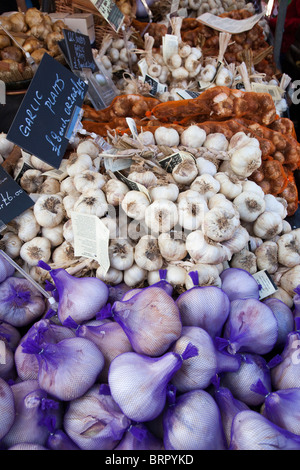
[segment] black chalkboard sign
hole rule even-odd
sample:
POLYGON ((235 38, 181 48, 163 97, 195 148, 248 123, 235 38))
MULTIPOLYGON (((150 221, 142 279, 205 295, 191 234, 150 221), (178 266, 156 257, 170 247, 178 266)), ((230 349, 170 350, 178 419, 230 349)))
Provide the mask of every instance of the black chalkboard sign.
POLYGON ((34 155, 55 168, 59 168, 62 159, 64 155, 82 107, 88 86, 85 82, 49 55, 45 53, 39 66, 23 99, 7 135, 7 139, 14 143, 29 153, 34 155))
POLYGON ((11 221, 16 217, 34 205, 34 202, 29 196, 16 182, 0 165, 0 231, 5 225, 11 221))
POLYGON ((69 65, 72 70, 81 70, 85 68, 91 69, 93 73, 98 69, 96 64, 94 60, 89 36, 70 30, 64 29, 63 32, 64 36, 65 44, 68 54, 68 61, 69 65))

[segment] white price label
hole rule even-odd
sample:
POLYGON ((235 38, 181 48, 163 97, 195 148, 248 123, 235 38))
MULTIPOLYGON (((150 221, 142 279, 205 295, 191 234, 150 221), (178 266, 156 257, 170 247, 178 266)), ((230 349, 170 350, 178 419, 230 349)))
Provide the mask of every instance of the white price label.
POLYGON ((277 286, 276 286, 267 270, 262 270, 252 275, 260 286, 259 296, 259 300, 261 300, 271 295, 278 290, 277 286))
POLYGON ((108 250, 109 242, 109 230, 97 216, 93 215, 79 213, 72 211, 71 216, 72 222, 72 226, 74 233, 74 252, 75 256, 91 258, 97 261, 102 268, 103 272, 106 273, 110 266, 108 250))
POLYGON ((91 0, 92 2, 104 18, 112 27, 116 32, 118 32, 122 24, 123 24, 124 16, 120 9, 118 7, 113 0, 91 0))
POLYGON ((0 366, 2 363, 2 365, 6 364, 6 348, 5 344, 3 340, 0 340, 0 366))

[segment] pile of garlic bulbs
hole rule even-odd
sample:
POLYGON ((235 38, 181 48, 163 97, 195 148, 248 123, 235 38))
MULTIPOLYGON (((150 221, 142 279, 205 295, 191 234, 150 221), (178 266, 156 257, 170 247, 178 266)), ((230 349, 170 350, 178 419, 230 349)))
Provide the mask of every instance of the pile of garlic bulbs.
POLYGON ((221 285, 220 274, 228 266, 244 268, 252 274, 266 268, 280 288, 275 294, 287 304, 292 301, 293 294, 285 279, 296 269, 295 286, 299 284, 299 229, 293 230, 286 220, 287 205, 284 199, 263 193, 262 189, 247 177, 261 164, 261 152, 257 139, 248 137, 244 132, 237 132, 229 140, 221 133, 208 134, 197 126, 191 125, 180 134, 173 128, 158 127, 154 132, 141 132, 136 139, 126 135, 113 139, 114 157, 132 158, 131 166, 125 171, 127 179, 139 185, 133 189, 105 169, 105 158, 95 140, 81 136, 67 159, 62 161, 61 171, 66 173, 61 181, 47 173, 50 167, 34 156, 30 160, 32 168, 25 171, 20 182, 35 202, 33 207, 14 219, 6 228, 1 243, 3 250, 20 264, 36 281, 43 283, 48 275, 36 265, 40 259, 54 267, 63 267, 73 274, 81 277, 90 269, 104 282, 113 285, 123 282, 131 287, 152 284, 159 279, 161 269, 167 269, 167 280, 179 291, 191 288, 190 271, 197 271, 200 285, 221 285), (72 227, 72 211, 97 216, 109 230, 109 269, 105 272, 96 260, 74 256, 74 233, 72 227), (163 163, 176 156, 171 170, 163 163), (125 151, 120 142, 128 144, 125 151))

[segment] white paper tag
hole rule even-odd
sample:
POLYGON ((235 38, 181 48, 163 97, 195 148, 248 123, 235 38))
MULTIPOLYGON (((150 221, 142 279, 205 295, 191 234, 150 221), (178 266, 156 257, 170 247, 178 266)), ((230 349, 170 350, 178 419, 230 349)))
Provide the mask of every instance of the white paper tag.
POLYGON ((259 293, 259 300, 261 300, 271 295, 278 290, 277 286, 276 286, 267 270, 262 270, 252 275, 260 286, 261 286, 259 293))
POLYGON ((148 67, 147 62, 145 58, 142 58, 142 59, 138 61, 138 66, 143 78, 144 78, 147 73, 148 69, 148 67))
POLYGON ((147 74, 145 76, 145 83, 149 83, 151 86, 151 90, 148 92, 153 96, 155 96, 156 94, 165 93, 163 92, 167 91, 167 85, 163 84, 162 85, 159 81, 152 77, 147 74))
POLYGON ((6 363, 6 346, 4 341, 2 340, 0 340, 0 365, 5 365, 6 363))
POLYGON ((121 173, 119 171, 115 171, 117 172, 114 172, 115 176, 121 181, 123 182, 132 190, 143 192, 148 198, 150 201, 151 203, 151 198, 148 190, 144 185, 137 183, 127 178, 121 173))
POLYGON ((170 34, 165 34, 162 39, 162 52, 165 63, 167 63, 168 59, 173 56, 173 55, 178 53, 178 37, 174 35, 170 34))
POLYGON ((248 18, 240 20, 232 19, 233 18, 220 17, 207 12, 197 17, 197 20, 214 29, 218 31, 227 32, 231 34, 236 34, 248 31, 253 28, 253 27, 259 20, 265 16, 265 10, 259 14, 254 15, 248 18))
POLYGON ((195 161, 195 160, 194 156, 190 153, 185 151, 180 151, 170 155, 163 159, 159 161, 159 164, 169 173, 171 173, 175 167, 183 161, 186 160, 191 160, 195 161))
POLYGON ((252 91, 259 93, 269 93, 273 99, 274 101, 281 100, 282 96, 283 96, 284 92, 281 88, 275 85, 272 85, 264 84, 256 82, 252 82, 251 85, 252 91))
POLYGON ((138 133, 135 121, 132 118, 128 117, 127 116, 126 121, 134 139, 137 139, 138 137, 138 133))
POLYGON ((109 230, 101 221, 97 216, 93 215, 85 214, 72 211, 71 215, 73 232, 74 232, 74 252, 75 256, 91 258, 97 261, 102 268, 103 272, 106 273, 110 266, 108 250, 109 242, 109 230))
POLYGON ((196 92, 188 90, 177 90, 176 93, 183 99, 191 99, 196 98, 201 94, 198 92, 196 92))
POLYGON ((116 32, 118 32, 122 24, 124 19, 124 15, 118 7, 113 0, 91 0, 91 1, 95 6, 108 23, 109 23, 116 32))

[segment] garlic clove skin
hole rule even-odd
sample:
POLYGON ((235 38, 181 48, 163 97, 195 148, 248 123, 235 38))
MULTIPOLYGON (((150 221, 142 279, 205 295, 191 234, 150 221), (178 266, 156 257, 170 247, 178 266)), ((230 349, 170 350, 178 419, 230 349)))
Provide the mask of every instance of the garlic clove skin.
POLYGON ((257 266, 256 255, 252 252, 244 248, 239 253, 235 253, 232 257, 230 262, 230 266, 234 268, 239 268, 245 270, 251 274, 253 274, 257 272, 257 266))
POLYGON ((232 136, 229 141, 228 150, 231 150, 239 148, 250 143, 251 142, 251 138, 246 134, 242 131, 239 131, 232 136))
MULTIPOLYGON (((236 230, 231 238, 227 240, 222 242, 223 247, 227 248, 230 251, 231 255, 238 253, 239 252, 246 247, 246 244, 248 246, 250 236, 248 232, 241 224, 236 230)), ((230 260, 231 256, 227 259, 230 260)))
POLYGON ((95 215, 101 218, 107 213, 108 209, 108 205, 106 199, 105 194, 102 190, 98 188, 99 189, 90 189, 84 192, 77 200, 74 205, 74 211, 86 214, 95 215))
POLYGON ((228 210, 227 208, 219 207, 214 207, 207 212, 204 216, 203 227, 203 231, 206 236, 211 239, 217 242, 221 242, 229 239, 233 236, 235 231, 240 224, 239 218, 233 210, 228 210))
POLYGON ((138 137, 139 141, 146 146, 151 145, 155 145, 155 139, 153 133, 149 131, 144 131, 140 133, 139 132, 138 137))
POLYGON ((147 276, 147 272, 145 269, 141 268, 134 262, 131 267, 125 270, 123 274, 123 278, 126 285, 130 287, 134 287, 145 281, 145 280, 147 276))
POLYGON ((155 130, 154 135, 156 145, 163 145, 171 147, 176 147, 178 146, 180 141, 180 137, 176 129, 164 127, 165 126, 160 126, 155 130))
POLYGON ((60 185, 60 191, 65 195, 72 195, 78 197, 80 196, 80 192, 78 191, 77 190, 74 184, 74 178, 69 176, 64 179, 63 180, 60 185))
POLYGON ((234 173, 238 175, 246 178, 250 176, 256 170, 261 166, 262 161, 261 157, 262 153, 259 147, 252 144, 248 144, 233 151, 230 161, 230 165, 234 173))
POLYGON ((18 236, 22 242, 27 242, 37 236, 41 228, 37 221, 32 209, 28 209, 14 219, 14 223, 16 223, 18 234, 18 236))
POLYGON ((204 148, 212 149, 220 151, 226 151, 228 148, 229 143, 227 139, 224 134, 220 133, 212 133, 208 135, 207 136, 203 144, 204 148))
POLYGON ((196 164, 198 169, 199 175, 205 174, 209 174, 213 176, 217 173, 217 168, 215 164, 207 159, 203 157, 199 157, 197 158, 196 159, 196 164))
POLYGON ((117 285, 123 281, 123 271, 110 267, 106 273, 104 273, 102 267, 99 266, 96 271, 96 277, 101 280, 107 284, 112 285, 117 285))
POLYGON ((78 156, 76 152, 75 154, 71 155, 68 161, 66 169, 69 176, 73 177, 77 174, 81 173, 86 170, 93 170, 93 165, 92 158, 87 154, 83 154, 79 155, 78 156))
POLYGON ((197 272, 198 280, 198 286, 202 287, 207 286, 212 286, 221 288, 222 283, 219 275, 219 271, 216 265, 209 264, 203 263, 198 263, 200 264, 195 264, 193 268, 186 274, 185 285, 186 289, 189 290, 196 286, 189 273, 190 271, 197 272))
POLYGON ((254 252, 256 257, 258 270, 262 270, 266 269, 269 273, 269 274, 273 274, 277 271, 278 267, 278 251, 279 251, 277 243, 267 240, 262 243, 254 252))
POLYGON ((179 193, 179 189, 176 183, 167 183, 165 184, 158 184, 154 186, 149 188, 149 194, 151 198, 152 201, 163 199, 167 199, 173 202, 177 200, 179 193))
POLYGON ((113 179, 109 179, 103 187, 102 189, 105 193, 108 204, 110 204, 114 206, 119 206, 122 202, 125 196, 129 191, 129 189, 127 185, 121 181, 113 179))
POLYGON ((280 214, 282 219, 284 219, 287 215, 287 202, 285 199, 277 197, 271 194, 265 194, 264 196, 265 206, 265 210, 267 211, 276 212, 280 214))
POLYGON ((20 186, 28 193, 34 193, 38 191, 40 186, 43 184, 44 178, 44 177, 41 171, 36 169, 29 169, 25 171, 20 180, 20 186))
POLYGON ((74 185, 76 189, 79 193, 84 193, 88 190, 98 189, 102 189, 106 182, 106 179, 104 175, 95 171, 89 170, 84 170, 84 171, 74 176, 74 185))
POLYGON ((76 260, 76 258, 74 252, 74 248, 72 243, 65 241, 63 241, 63 243, 55 248, 52 253, 52 260, 55 265, 63 266, 68 267, 72 261, 76 260))
POLYGON ((134 260, 134 249, 130 242, 126 239, 117 238, 110 240, 110 242, 108 250, 110 262, 110 266, 120 271, 123 271, 130 268, 133 264, 134 260))
POLYGON ((38 224, 42 227, 52 228, 60 224, 63 220, 65 213, 62 196, 58 195, 46 195, 42 194, 35 203, 33 210, 36 219, 38 224))
POLYGON ((219 172, 213 177, 219 181, 220 185, 220 192, 225 195, 227 199, 232 200, 239 195, 242 191, 242 186, 241 182, 233 182, 225 173, 219 172))
POLYGON ((206 137, 206 132, 198 126, 196 125, 192 125, 183 130, 180 136, 180 141, 181 145, 186 146, 197 148, 197 147, 201 147, 204 143, 207 136, 206 137))
POLYGON ((177 184, 187 185, 191 184, 198 175, 198 169, 194 160, 192 159, 184 159, 182 162, 175 166, 175 167, 172 171, 172 175, 174 179, 177 184))
POLYGON ((254 235, 265 240, 267 239, 271 239, 282 232, 282 219, 279 213, 270 211, 266 211, 259 215, 259 216, 255 221, 253 225, 253 229, 254 235))
POLYGON ((290 232, 279 237, 276 243, 278 250, 278 262, 282 265, 291 268, 299 264, 300 264, 300 254, 299 250, 300 242, 300 229, 295 229, 290 232))
POLYGON ((96 158, 99 154, 99 148, 95 142, 94 143, 92 139, 87 138, 80 142, 79 143, 76 149, 76 152, 78 156, 85 155, 85 154, 89 155, 92 159, 96 158))
POLYGON ((177 207, 175 203, 169 200, 164 199, 154 201, 146 208, 145 213, 145 223, 152 233, 156 234, 165 232, 169 232, 178 222, 178 216, 177 207))
POLYGON ((42 184, 40 188, 38 188, 38 192, 44 194, 56 194, 60 192, 60 183, 57 179, 49 177, 47 177, 42 184))
POLYGON ((220 184, 212 175, 208 174, 203 174, 195 178, 190 187, 191 189, 196 191, 200 193, 204 198, 207 201, 214 195, 218 193, 220 189, 220 184))
POLYGON ((288 270, 284 273, 282 275, 280 279, 279 285, 293 298, 295 294, 294 289, 298 287, 299 284, 300 286, 300 265, 296 265, 288 270))
POLYGON ((243 191, 247 191, 254 192, 261 196, 263 199, 265 196, 265 194, 261 187, 256 183, 253 181, 249 180, 245 179, 247 180, 241 181, 241 183, 243 191))
POLYGON ((186 244, 184 235, 180 232, 175 230, 176 231, 172 231, 159 234, 158 239, 158 243, 160 252, 163 258, 167 261, 176 261, 181 260, 186 257, 187 253, 186 244))
POLYGON ((146 208, 150 205, 150 202, 146 195, 140 191, 130 190, 125 195, 121 203, 121 206, 123 210, 129 217, 133 219, 140 220, 144 219, 145 215, 146 208))
POLYGON ((51 244, 49 240, 45 237, 37 236, 22 245, 20 252, 20 257, 30 266, 36 266, 40 260, 41 260, 47 263, 50 259, 51 253, 51 244))
POLYGON ((233 201, 238 210, 239 214, 241 220, 249 222, 254 222, 260 214, 264 213, 266 205, 264 198, 263 198, 255 192, 247 191, 244 190, 241 194, 236 197, 233 201))
POLYGON ((230 259, 231 255, 231 251, 226 247, 220 243, 212 240, 205 236, 202 230, 195 230, 186 235, 186 249, 188 253, 191 257, 195 263, 200 263, 207 264, 216 265, 230 259))
POLYGON ((74 243, 74 233, 72 225, 72 220, 70 217, 63 225, 63 236, 64 240, 72 244, 74 243))
POLYGON ((198 193, 198 197, 187 197, 180 199, 177 206, 178 208, 178 223, 183 229, 190 230, 196 230, 202 228, 204 221, 205 215, 208 211, 207 205, 205 199, 198 193))
POLYGON ((130 173, 128 176, 129 179, 148 188, 157 184, 157 178, 153 172, 149 170, 144 171, 140 172, 135 171, 130 173))
POLYGON ((62 223, 52 228, 42 227, 42 236, 49 239, 52 248, 58 246, 62 244, 64 240, 63 232, 63 228, 64 224, 62 223))
POLYGON ((145 235, 138 241, 135 247, 134 256, 135 263, 141 268, 147 271, 157 270, 162 268, 163 264, 163 259, 160 252, 157 238, 151 235, 145 235))
POLYGON ((20 250, 23 243, 22 242, 18 236, 19 235, 12 233, 14 232, 8 232, 4 233, 2 238, 0 242, 0 246, 10 258, 14 259, 18 257, 20 254, 20 250))

